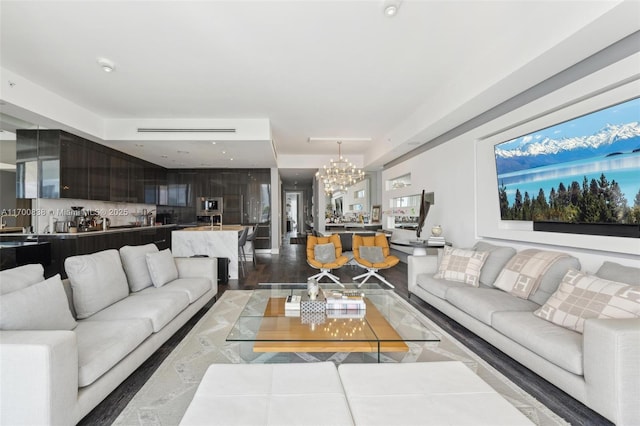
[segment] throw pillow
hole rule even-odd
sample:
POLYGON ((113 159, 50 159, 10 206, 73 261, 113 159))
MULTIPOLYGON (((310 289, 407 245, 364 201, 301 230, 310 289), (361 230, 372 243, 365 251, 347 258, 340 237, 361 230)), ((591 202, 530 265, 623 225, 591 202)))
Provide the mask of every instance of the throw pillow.
POLYGON ((592 318, 615 318, 619 319, 640 317, 640 287, 602 279, 594 275, 589 275, 572 269, 567 272, 558 289, 548 300, 544 305, 534 312, 535 315, 563 327, 582 333, 584 329, 584 320, 592 318))
POLYGON ((136 292, 153 285, 147 264, 146 257, 146 253, 156 253, 159 251, 156 245, 154 243, 138 246, 122 246, 119 251, 122 263, 128 282, 130 288, 132 292, 136 292))
POLYGON ((42 265, 38 264, 29 264, 5 270, 0 272, 0 294, 4 294, 25 288, 36 283, 42 282, 44 279, 44 270, 42 265))
POLYGON ((615 262, 605 261, 594 275, 604 279, 620 282, 632 285, 640 286, 640 268, 621 265, 615 262))
POLYGON ((178 273, 176 264, 169 248, 155 253, 148 253, 145 255, 148 268, 152 282, 155 287, 160 287, 178 278, 178 273))
POLYGON ((335 247, 334 243, 330 242, 331 243, 319 244, 314 245, 314 259, 323 264, 335 262, 336 258, 335 253, 335 247))
POLYGON ((72 256, 65 260, 65 268, 73 290, 73 299, 78 319, 84 319, 122 299, 129 295, 129 289, 118 251, 111 249, 87 255, 72 256))
POLYGON ((360 259, 361 258, 370 262, 373 264, 380 263, 384 261, 384 257, 382 247, 372 246, 359 246, 360 259))
POLYGON ((53 277, 20 290, 3 295, 0 299, 0 329, 5 330, 73 330, 77 324, 72 316, 59 273, 53 277))
POLYGON ((443 251, 442 259, 437 272, 434 276, 434 278, 465 283, 475 287, 479 287, 479 279, 482 267, 486 260, 488 253, 471 250, 460 249, 456 249, 446 246, 443 251))
POLYGON ((505 246, 497 246, 482 241, 478 241, 473 248, 473 250, 485 252, 488 252, 488 256, 482 268, 479 281, 482 284, 492 287, 499 274, 508 261, 516 254, 516 250, 514 248, 505 246))
POLYGON ((521 298, 526 299, 537 290, 544 275, 557 260, 563 258, 568 257, 568 255, 560 252, 556 252, 533 249, 527 249, 518 253, 510 259, 500 273, 493 286, 521 298))

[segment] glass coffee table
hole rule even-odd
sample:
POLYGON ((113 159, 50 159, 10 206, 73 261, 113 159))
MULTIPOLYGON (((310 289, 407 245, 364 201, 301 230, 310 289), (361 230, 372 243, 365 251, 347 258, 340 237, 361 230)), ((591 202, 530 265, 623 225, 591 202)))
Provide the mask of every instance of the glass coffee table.
POLYGON ((439 342, 439 336, 427 327, 420 319, 394 291, 383 289, 375 283, 367 283, 358 289, 358 283, 346 284, 344 288, 332 283, 320 283, 321 289, 336 290, 353 289, 365 294, 366 311, 343 311, 302 313, 285 311, 285 298, 290 295, 306 296, 306 284, 291 284, 271 285, 267 288, 254 290, 226 339, 230 342, 242 342, 251 344, 253 353, 357 353, 371 353, 380 362, 380 353, 403 352, 409 351, 408 342, 439 342))

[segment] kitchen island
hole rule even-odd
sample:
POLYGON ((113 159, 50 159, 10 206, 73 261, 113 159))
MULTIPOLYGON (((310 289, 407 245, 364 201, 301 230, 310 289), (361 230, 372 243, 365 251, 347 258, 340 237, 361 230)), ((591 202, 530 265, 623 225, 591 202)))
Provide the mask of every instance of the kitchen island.
POLYGON ((206 255, 210 257, 229 259, 229 278, 234 279, 238 279, 238 241, 239 233, 244 227, 240 225, 223 225, 222 228, 217 225, 212 226, 201 226, 172 231, 171 246, 172 254, 177 257, 189 257, 199 255, 206 255))

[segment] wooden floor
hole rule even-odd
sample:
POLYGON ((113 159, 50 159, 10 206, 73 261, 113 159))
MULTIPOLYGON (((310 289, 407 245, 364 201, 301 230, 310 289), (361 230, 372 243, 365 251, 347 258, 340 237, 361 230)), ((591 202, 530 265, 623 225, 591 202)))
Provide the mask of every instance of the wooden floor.
MULTIPOLYGON (((613 424, 535 374, 424 302, 415 297, 408 299, 407 280, 407 264, 401 263, 393 268, 382 272, 386 279, 395 285, 395 291, 441 327, 538 400, 573 425, 610 425, 613 424)), ((290 244, 291 239, 296 234, 287 234, 283 239, 280 255, 258 254, 256 267, 251 263, 246 264, 246 276, 219 286, 218 298, 228 289, 254 289, 260 283, 306 282, 306 278, 317 271, 308 266, 306 262, 305 246, 301 244, 290 244)), ((78 424, 85 425, 110 425, 133 397, 176 346, 204 314, 211 304, 200 311, 137 370, 78 424)), ((363 270, 355 266, 346 266, 334 272, 344 282, 352 282, 351 278, 363 270)))

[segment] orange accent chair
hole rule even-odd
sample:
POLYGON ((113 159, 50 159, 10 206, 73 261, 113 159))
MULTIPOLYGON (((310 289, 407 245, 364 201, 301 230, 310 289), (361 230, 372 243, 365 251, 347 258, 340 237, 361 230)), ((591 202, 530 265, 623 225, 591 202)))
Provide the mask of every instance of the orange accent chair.
POLYGON ((358 280, 364 278, 358 287, 362 286, 367 280, 373 276, 392 288, 396 288, 379 273, 378 270, 391 268, 399 263, 399 258, 390 254, 389 244, 385 235, 380 234, 375 236, 365 236, 353 235, 353 252, 355 261, 362 267, 366 269, 366 273, 354 277, 353 280, 358 280))
POLYGON ((319 279, 326 277, 338 284, 342 286, 338 277, 330 272, 333 269, 338 269, 347 263, 349 259, 342 254, 342 247, 340 238, 338 234, 334 234, 329 237, 325 237, 307 236, 307 262, 312 267, 321 271, 307 279, 319 279), (334 244, 332 248, 329 244, 334 244))

